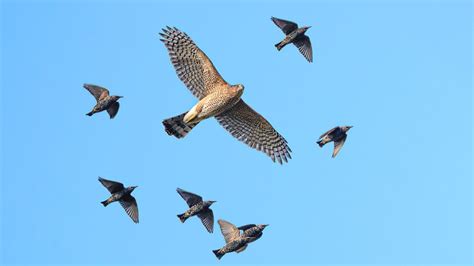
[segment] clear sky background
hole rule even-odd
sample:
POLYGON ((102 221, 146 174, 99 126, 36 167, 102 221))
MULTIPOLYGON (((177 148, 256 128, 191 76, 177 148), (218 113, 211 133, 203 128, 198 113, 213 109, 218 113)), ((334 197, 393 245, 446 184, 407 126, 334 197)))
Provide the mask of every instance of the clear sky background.
POLYGON ((379 3, 374 1, 242 2, 119 2, 3 1, 1 6, 2 94, 1 262, 8 264, 87 264, 276 264, 471 264, 473 251, 472 142, 472 9, 470 1, 394 1, 379 3), (161 120, 188 110, 197 102, 176 75, 158 34, 165 25, 175 26, 187 33, 211 59, 224 78, 232 84, 245 84, 244 100, 268 119, 289 142, 294 159, 282 166, 274 163, 266 156, 237 141, 213 119, 201 123, 186 138, 178 140, 165 134, 161 120), (213 207, 216 219, 222 218, 239 225, 250 223, 270 223, 262 238, 250 245, 245 252, 228 254, 219 262, 210 250, 223 246, 224 241, 216 222, 214 234, 208 234, 197 217, 181 224, 176 216, 188 207, 174 190, 178 187, 200 194, 206 199, 217 200, 213 207), (271 15, 313 26, 307 33, 311 37, 315 63, 309 64, 294 47, 288 46, 278 53, 274 46, 284 36, 270 19, 271 15), (99 203, 110 195, 97 180, 99 176, 139 186, 134 193, 139 205, 141 224, 134 224, 117 203, 105 208, 99 203), (108 87, 113 94, 124 96, 118 116, 111 121, 105 112, 89 117, 85 115, 95 104, 94 98, 81 86, 85 82, 108 87), (332 144, 320 149, 315 142, 320 134, 337 125, 353 125, 346 143, 336 159, 331 158, 332 144))

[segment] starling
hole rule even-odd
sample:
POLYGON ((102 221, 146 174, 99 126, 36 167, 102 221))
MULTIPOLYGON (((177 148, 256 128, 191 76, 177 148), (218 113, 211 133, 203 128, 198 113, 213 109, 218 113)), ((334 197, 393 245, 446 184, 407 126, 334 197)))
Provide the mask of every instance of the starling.
POLYGON ((264 117, 255 111, 241 99, 244 88, 243 84, 230 85, 220 75, 209 58, 199 48, 189 36, 175 28, 168 27, 161 32, 162 40, 168 50, 171 61, 179 77, 193 94, 199 99, 198 103, 187 112, 164 120, 163 124, 168 135, 173 135, 178 138, 183 138, 201 121, 214 116, 222 126, 233 136, 253 148, 266 153, 273 161, 277 160, 280 164, 290 158, 290 150, 285 139, 280 135, 264 117))
POLYGON ((255 240, 259 239, 263 234, 263 230, 269 225, 267 224, 258 224, 260 225, 252 224, 248 224, 243 226, 238 227, 238 229, 243 231, 242 236, 245 237, 250 237, 255 238, 255 240))
POLYGON ((317 145, 318 143, 320 147, 322 147, 327 143, 328 143, 332 141, 334 142, 334 150, 332 156, 334 159, 344 144, 345 141, 347 137, 347 132, 354 126, 338 126, 326 132, 320 136, 319 141, 317 141, 317 145))
POLYGON ((89 91, 96 99, 97 103, 92 110, 85 115, 91 116, 96 113, 101 112, 107 110, 111 120, 115 117, 119 109, 119 104, 118 100, 124 96, 110 96, 109 91, 105 88, 96 85, 88 84, 84 84, 83 87, 89 91))
POLYGON ((283 40, 275 45, 275 46, 279 52, 285 45, 292 43, 297 47, 300 52, 309 62, 313 62, 312 53, 312 48, 311 43, 309 37, 304 34, 311 26, 306 26, 299 28, 297 24, 293 22, 273 17, 271 17, 272 21, 281 29, 286 36, 283 40))
POLYGON ((221 219, 218 222, 220 226, 222 234, 223 234, 226 244, 225 246, 219 249, 218 249, 212 251, 219 260, 227 253, 234 252, 240 253, 246 249, 248 243, 255 241, 258 238, 254 237, 250 237, 241 235, 239 229, 229 222, 221 219))
POLYGON ((113 202, 118 201, 125 210, 126 212, 135 223, 139 223, 138 210, 137 203, 135 198, 131 194, 137 186, 132 186, 125 188, 123 184, 118 182, 109 180, 99 177, 99 182, 101 182, 103 186, 107 188, 112 195, 106 200, 101 202, 103 205, 105 207, 113 202))
POLYGON ((201 196, 185 191, 177 187, 177 191, 184 200, 185 200, 189 207, 187 211, 181 214, 177 215, 181 222, 184 223, 189 217, 197 215, 201 220, 203 224, 209 233, 213 232, 214 219, 213 212, 209 207, 216 201, 203 201, 201 196))

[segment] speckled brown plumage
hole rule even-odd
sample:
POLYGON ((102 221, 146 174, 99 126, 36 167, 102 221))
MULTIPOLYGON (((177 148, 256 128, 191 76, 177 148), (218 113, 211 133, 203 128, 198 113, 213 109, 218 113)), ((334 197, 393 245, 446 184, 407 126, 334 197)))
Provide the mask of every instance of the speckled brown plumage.
POLYGON ((188 35, 175 28, 168 27, 160 34, 163 42, 168 50, 170 58, 178 76, 195 96, 199 99, 198 103, 187 112, 164 120, 163 124, 167 133, 178 138, 183 138, 200 122, 210 117, 215 117, 223 127, 235 137, 249 146, 265 153, 278 163, 287 162, 291 157, 291 150, 286 141, 271 125, 266 119, 247 105, 241 98, 244 88, 243 84, 230 85, 220 75, 213 64, 203 51, 194 43, 188 35))

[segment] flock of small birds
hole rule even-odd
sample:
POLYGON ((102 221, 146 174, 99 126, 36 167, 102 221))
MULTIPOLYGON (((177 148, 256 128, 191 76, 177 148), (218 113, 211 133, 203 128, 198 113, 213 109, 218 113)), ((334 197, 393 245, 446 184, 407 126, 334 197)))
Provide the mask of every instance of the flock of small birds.
MULTIPOLYGON (((212 62, 187 34, 173 27, 166 27, 160 35, 168 51, 171 62, 175 69, 178 76, 199 101, 188 111, 176 116, 163 120, 163 124, 168 135, 172 135, 178 138, 184 138, 194 127, 207 118, 214 117, 230 134, 250 147, 265 153, 275 162, 283 163, 291 159, 291 151, 284 137, 280 135, 264 117, 254 110, 241 99, 244 88, 243 84, 232 85, 227 83, 218 72, 212 62)), ((219 260, 227 253, 234 252, 240 253, 247 248, 248 244, 260 238, 267 224, 249 224, 238 227, 227 221, 220 219, 218 223, 226 243, 222 248, 212 251, 219 260)), ((274 17, 270 19, 285 33, 285 38, 274 46, 279 50, 291 43, 295 45, 308 62, 313 62, 313 53, 310 39, 305 33, 311 27, 305 26, 300 28, 296 23, 274 17)), ((99 182, 112 194, 109 198, 101 202, 104 207, 114 202, 118 201, 135 224, 139 222, 138 202, 131 194, 137 186, 126 187, 121 183, 99 177, 99 182)), ((189 208, 184 213, 177 215, 182 224, 190 217, 197 216, 202 222, 208 232, 212 234, 214 225, 214 215, 210 206, 216 201, 205 201, 198 195, 178 188, 177 192, 186 202, 189 208)), ((117 114, 120 106, 118 100, 124 96, 112 96, 106 88, 90 84, 84 84, 84 88, 88 90, 95 98, 97 103, 87 115, 90 116, 106 110, 112 120, 117 114)), ((337 126, 322 134, 316 143, 321 147, 330 142, 334 142, 333 158, 337 156, 345 142, 348 132, 353 126, 337 126)))

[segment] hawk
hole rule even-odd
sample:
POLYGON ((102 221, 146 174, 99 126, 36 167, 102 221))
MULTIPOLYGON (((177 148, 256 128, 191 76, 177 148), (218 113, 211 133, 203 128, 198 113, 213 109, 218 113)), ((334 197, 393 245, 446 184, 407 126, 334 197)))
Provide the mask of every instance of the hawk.
POLYGON ((170 58, 178 76, 199 101, 188 111, 180 115, 163 120, 163 124, 167 133, 178 138, 183 138, 201 121, 214 116, 220 124, 236 138, 251 147, 267 154, 273 161, 277 161, 281 164, 291 158, 290 154, 291 150, 286 141, 272 126, 264 117, 254 110, 241 99, 244 88, 242 84, 232 85, 228 84, 220 75, 211 61, 186 33, 182 32, 176 28, 166 27, 161 34, 163 42, 168 50, 170 58))

